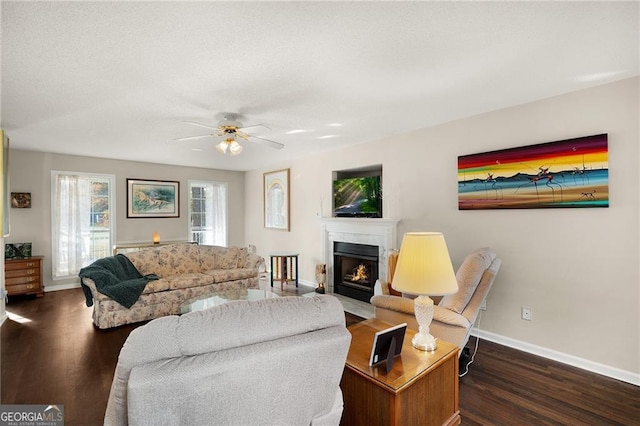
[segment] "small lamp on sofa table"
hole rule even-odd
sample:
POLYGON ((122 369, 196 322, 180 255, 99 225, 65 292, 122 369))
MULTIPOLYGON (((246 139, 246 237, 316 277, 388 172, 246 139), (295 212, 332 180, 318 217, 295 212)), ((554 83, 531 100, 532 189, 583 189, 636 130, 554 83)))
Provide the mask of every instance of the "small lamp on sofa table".
POLYGON ((435 338, 428 332, 433 317, 434 305, 432 300, 427 296, 437 296, 453 294, 459 291, 456 278, 443 234, 436 232, 411 232, 404 235, 393 279, 392 286, 395 290, 410 294, 419 295, 414 301, 414 310, 419 329, 412 341, 414 347, 421 350, 434 351, 437 346, 435 338))

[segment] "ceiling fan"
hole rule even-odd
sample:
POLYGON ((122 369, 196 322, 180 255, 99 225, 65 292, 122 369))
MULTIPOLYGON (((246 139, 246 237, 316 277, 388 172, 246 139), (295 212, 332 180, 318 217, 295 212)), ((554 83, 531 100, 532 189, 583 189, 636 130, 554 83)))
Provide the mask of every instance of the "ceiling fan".
POLYGON ((243 148, 238 141, 237 138, 258 143, 277 149, 281 149, 285 146, 281 143, 246 133, 244 130, 253 127, 263 127, 269 129, 267 126, 260 124, 245 126, 238 120, 238 116, 234 114, 225 115, 223 120, 219 121, 216 127, 211 126, 191 121, 182 121, 185 123, 213 130, 216 132, 203 135, 185 137, 174 139, 176 141, 180 141, 196 139, 208 137, 221 137, 224 139, 215 147, 225 155, 228 151, 230 155, 236 155, 240 153, 243 148))

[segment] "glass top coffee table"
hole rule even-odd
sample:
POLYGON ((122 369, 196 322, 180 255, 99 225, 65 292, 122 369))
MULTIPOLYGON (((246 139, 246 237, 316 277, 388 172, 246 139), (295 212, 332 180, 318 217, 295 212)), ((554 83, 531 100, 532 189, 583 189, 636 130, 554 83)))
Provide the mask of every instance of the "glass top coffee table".
POLYGON ((257 289, 233 289, 216 292, 203 294, 203 295, 192 298, 186 301, 180 307, 180 313, 183 314, 190 312, 201 310, 216 306, 235 300, 258 300, 272 298, 278 298, 279 296, 269 290, 257 289))

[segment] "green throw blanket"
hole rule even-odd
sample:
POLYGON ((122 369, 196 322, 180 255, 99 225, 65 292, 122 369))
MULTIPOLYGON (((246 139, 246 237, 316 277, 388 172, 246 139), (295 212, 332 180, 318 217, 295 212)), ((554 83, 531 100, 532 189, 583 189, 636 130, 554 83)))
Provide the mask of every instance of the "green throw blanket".
MULTIPOLYGON (((79 274, 80 278, 89 278, 93 280, 98 291, 116 301, 126 308, 130 308, 138 299, 144 290, 147 283, 151 280, 157 280, 158 276, 150 274, 143 277, 127 257, 121 254, 117 255, 100 259, 88 266, 80 270, 79 274)), ((89 307, 93 305, 93 298, 90 289, 81 281, 86 300, 86 305, 89 307)))

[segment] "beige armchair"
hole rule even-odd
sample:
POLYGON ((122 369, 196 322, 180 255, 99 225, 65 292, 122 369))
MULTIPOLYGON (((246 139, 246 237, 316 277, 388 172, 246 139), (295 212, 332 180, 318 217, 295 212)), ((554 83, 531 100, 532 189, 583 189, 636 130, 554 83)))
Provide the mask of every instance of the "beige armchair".
MULTIPOLYGON (((434 306, 434 317, 430 327, 430 333, 435 337, 457 345, 460 349, 460 355, 468 341, 472 327, 476 320, 482 304, 489 292, 501 265, 501 260, 491 248, 486 247, 476 250, 467 256, 456 273, 459 289, 456 294, 445 296, 434 306)), ((414 304, 411 298, 385 294, 389 286, 387 282, 380 280, 376 287, 381 294, 374 295, 371 299, 375 317, 388 322, 395 323, 407 322, 409 328, 417 330, 418 326, 414 314, 414 304)))
POLYGON ((180 316, 169 316, 154 320, 132 332, 121 350, 112 385, 104 421, 105 425, 272 425, 338 425, 344 404, 339 386, 351 338, 346 328, 342 305, 334 296, 320 295, 315 297, 286 297, 253 301, 237 301, 180 316))

